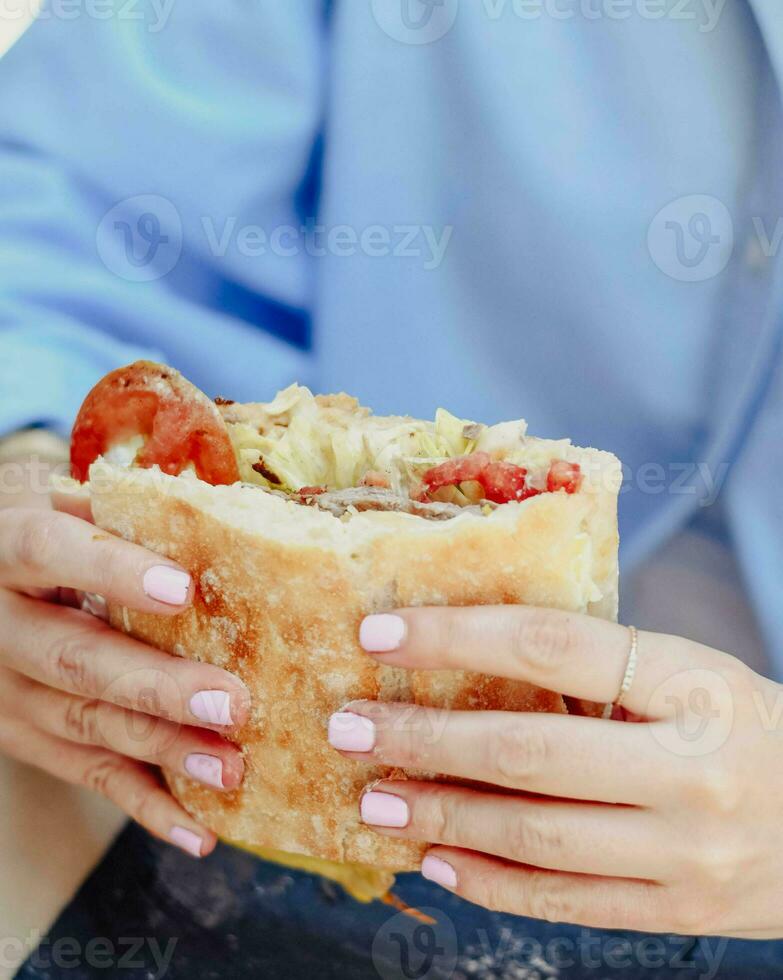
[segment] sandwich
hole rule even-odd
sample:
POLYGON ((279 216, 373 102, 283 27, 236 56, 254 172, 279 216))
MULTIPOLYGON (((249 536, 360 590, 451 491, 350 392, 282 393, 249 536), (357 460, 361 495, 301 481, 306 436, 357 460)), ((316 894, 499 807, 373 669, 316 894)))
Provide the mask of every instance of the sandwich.
POLYGON ((608 453, 529 435, 523 420, 485 425, 438 410, 433 421, 374 415, 347 394, 319 396, 294 383, 267 402, 238 404, 223 398, 211 399, 170 367, 139 361, 105 376, 87 396, 75 422, 71 443, 71 473, 90 493, 94 518, 99 527, 174 559, 191 572, 196 586, 193 606, 171 619, 110 605, 111 625, 171 654, 211 662, 237 674, 250 690, 253 707, 249 723, 231 735, 243 752, 246 773, 242 787, 229 793, 212 790, 175 773, 165 773, 172 793, 192 815, 224 839, 284 864, 319 872, 342 882, 359 899, 385 895, 395 872, 417 869, 427 843, 382 837, 361 823, 358 806, 363 787, 386 776, 443 779, 439 773, 403 772, 344 758, 326 743, 329 716, 354 699, 377 699, 456 709, 566 712, 592 709, 531 685, 471 672, 408 671, 375 663, 357 644, 363 616, 406 606, 522 603, 617 618, 619 461, 608 453))

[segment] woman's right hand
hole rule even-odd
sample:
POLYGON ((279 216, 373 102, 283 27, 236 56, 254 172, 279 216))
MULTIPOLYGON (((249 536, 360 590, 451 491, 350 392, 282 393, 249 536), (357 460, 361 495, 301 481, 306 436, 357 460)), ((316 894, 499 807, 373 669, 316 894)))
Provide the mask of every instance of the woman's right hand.
POLYGON ((134 610, 175 616, 190 604, 194 589, 189 575, 175 563, 113 536, 72 514, 31 507, 0 508, 0 751, 72 783, 81 784, 108 797, 153 834, 199 857, 214 849, 216 836, 191 818, 166 789, 155 767, 163 766, 220 789, 231 790, 240 784, 244 771, 240 751, 226 739, 247 720, 250 707, 249 692, 235 676, 215 666, 167 655, 112 629, 105 621, 80 608, 84 594, 97 594, 134 610))

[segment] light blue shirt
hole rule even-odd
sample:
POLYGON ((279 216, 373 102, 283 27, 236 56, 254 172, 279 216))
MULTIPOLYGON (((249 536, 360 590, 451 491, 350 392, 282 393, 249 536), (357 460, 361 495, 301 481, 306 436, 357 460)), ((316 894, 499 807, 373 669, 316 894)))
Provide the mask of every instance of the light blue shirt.
POLYGON ((526 416, 533 432, 614 450, 627 465, 621 517, 626 566, 631 567, 721 493, 722 512, 779 671, 783 674, 783 503, 780 232, 783 228, 783 134, 778 83, 783 62, 783 26, 776 0, 370 0, 258 0, 254 3, 117 3, 88 14, 89 4, 51 7, 0 63, 0 431, 43 422, 66 433, 86 390, 108 369, 142 355, 165 358, 210 393, 257 400, 296 378, 323 390, 350 389, 377 410, 430 414, 440 404, 485 421, 526 416))

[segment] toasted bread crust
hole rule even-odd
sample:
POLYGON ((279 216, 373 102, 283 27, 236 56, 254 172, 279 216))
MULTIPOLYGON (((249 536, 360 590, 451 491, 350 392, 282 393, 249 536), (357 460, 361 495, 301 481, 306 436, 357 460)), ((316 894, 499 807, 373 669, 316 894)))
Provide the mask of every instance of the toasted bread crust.
MULTIPOLYGON (((211 790, 176 774, 166 774, 174 794, 194 817, 227 839, 325 858, 398 870, 417 869, 426 844, 381 837, 359 821, 358 802, 364 785, 390 774, 389 768, 345 759, 326 743, 327 718, 351 699, 379 699, 455 708, 565 712, 562 696, 523 683, 458 672, 413 672, 378 665, 358 646, 358 628, 363 615, 407 605, 527 603, 615 617, 617 606, 616 486, 595 479, 578 494, 551 493, 499 508, 489 516, 464 515, 442 523, 402 514, 362 513, 345 521, 247 486, 213 487, 187 477, 172 478, 153 470, 124 470, 100 461, 91 470, 92 506, 97 525, 178 561, 194 575, 196 590, 193 608, 171 619, 112 607, 112 625, 170 653, 213 663, 239 675, 252 693, 252 718, 235 736, 246 760, 243 787, 229 794, 211 790)), ((596 453, 606 468, 615 471, 615 457, 596 453)))

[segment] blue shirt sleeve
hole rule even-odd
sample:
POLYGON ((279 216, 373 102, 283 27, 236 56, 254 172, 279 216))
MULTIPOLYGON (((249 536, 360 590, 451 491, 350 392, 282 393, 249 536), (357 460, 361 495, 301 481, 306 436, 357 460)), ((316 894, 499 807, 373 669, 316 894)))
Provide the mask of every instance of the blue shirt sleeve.
POLYGON ((0 334, 0 436, 33 425, 44 425, 64 437, 68 436, 73 419, 86 393, 102 375, 120 365, 142 357, 156 358, 156 352, 115 341, 108 335, 62 317, 51 317, 48 325, 5 328, 0 334))
POLYGON ((107 370, 141 356, 168 360, 207 391, 249 400, 298 378, 308 381, 311 258, 302 250, 289 254, 285 229, 299 227, 312 208, 321 121, 322 1, 246 9, 240 30, 236 8, 196 0, 186 5, 139 4, 134 17, 59 16, 47 10, 0 62, 0 390, 0 433, 39 422, 66 434, 85 392, 107 370))

